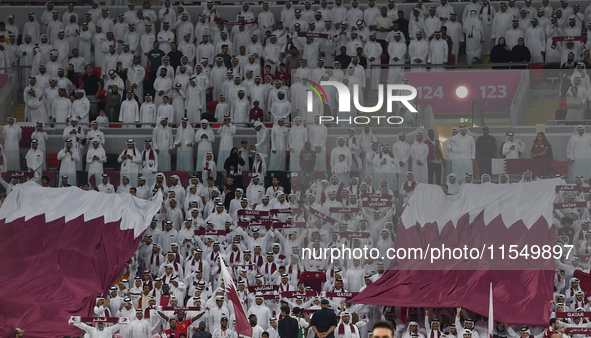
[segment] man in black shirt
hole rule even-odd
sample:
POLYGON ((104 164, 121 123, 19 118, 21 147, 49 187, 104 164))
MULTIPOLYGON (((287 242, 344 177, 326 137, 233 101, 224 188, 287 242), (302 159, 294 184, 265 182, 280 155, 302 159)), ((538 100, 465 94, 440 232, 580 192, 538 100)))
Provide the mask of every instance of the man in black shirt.
MULTIPOLYGON (((560 87, 560 93, 562 98, 566 97, 566 93, 567 93, 571 85, 569 78, 573 71, 576 67, 576 63, 574 59, 575 55, 574 52, 569 52, 567 55, 567 61, 561 65, 559 73, 560 87)), ((567 43, 568 49, 573 49, 573 43, 574 42, 570 41, 567 43)))
POLYGON ((154 40, 152 50, 148 51, 147 58, 147 64, 150 72, 149 76, 151 85, 157 77, 157 73, 158 69, 162 64, 162 57, 166 56, 165 52, 159 49, 159 42, 154 40))
POLYGON ((483 131, 483 135, 478 138, 476 142, 476 155, 475 155, 478 166, 480 176, 484 174, 492 175, 492 164, 491 159, 496 157, 496 150, 497 146, 495 138, 489 135, 489 128, 484 126, 483 131))
POLYGON ((286 306, 281 308, 281 313, 282 319, 279 320, 278 325, 277 331, 278 331, 279 338, 297 338, 299 331, 299 327, 297 319, 290 316, 290 308, 286 306))
POLYGON ((397 12, 398 16, 398 19, 393 22, 398 25, 399 30, 403 33, 405 38, 407 42, 410 41, 409 36, 409 20, 405 19, 404 17, 404 13, 401 9, 397 12))
POLYGON ((367 59, 364 55, 363 57, 363 48, 361 47, 357 47, 356 52, 357 53, 356 57, 357 57, 359 61, 357 62, 365 69, 367 69, 368 66, 367 59))
POLYGON ((212 334, 210 332, 206 331, 206 325, 205 321, 201 321, 199 324, 198 330, 193 333, 192 338, 212 338, 212 334))
POLYGON ((351 61, 351 57, 348 55, 347 54, 347 47, 345 46, 341 46, 340 50, 341 54, 336 56, 334 60, 340 62, 341 66, 341 69, 346 69, 349 65, 351 61))
POLYGON ((220 57, 223 59, 224 63, 225 66, 229 69, 233 68, 232 65, 232 56, 228 54, 228 45, 225 44, 221 46, 222 50, 222 53, 216 55, 214 59, 218 57, 220 57))
POLYGON ((176 72, 177 68, 181 63, 181 58, 183 57, 183 53, 177 49, 177 45, 175 42, 171 42, 170 47, 171 45, 171 51, 166 55, 168 55, 170 60, 170 64, 176 72))
POLYGON ((97 75, 93 73, 93 66, 89 63, 85 68, 85 73, 82 77, 82 83, 80 88, 85 90, 86 94, 86 98, 90 101, 90 107, 89 118, 91 121, 96 119, 98 115, 97 104, 97 97, 102 88, 101 80, 97 75))
POLYGON ((447 34, 447 28, 446 26, 442 26, 441 29, 441 34, 442 32, 441 39, 442 39, 446 41, 448 45, 448 56, 450 56, 452 51, 453 42, 450 36, 448 35, 447 34))
POLYGON ((231 174, 228 173, 226 178, 226 182, 224 186, 223 187, 223 191, 226 197, 224 203, 225 206, 228 210, 231 201, 236 198, 235 197, 235 190, 238 185, 233 181, 235 181, 235 177, 231 174))
POLYGON ((329 310, 329 302, 327 299, 323 299, 321 302, 322 309, 314 314, 311 320, 310 325, 316 334, 314 338, 321 338, 321 333, 323 338, 334 338, 334 331, 337 325, 337 317, 333 310, 329 310))

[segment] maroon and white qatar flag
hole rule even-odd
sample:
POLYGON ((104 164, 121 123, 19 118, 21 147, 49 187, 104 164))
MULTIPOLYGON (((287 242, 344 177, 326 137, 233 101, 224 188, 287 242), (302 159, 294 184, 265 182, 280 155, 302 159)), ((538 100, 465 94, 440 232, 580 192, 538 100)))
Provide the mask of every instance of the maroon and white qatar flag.
POLYGON ((483 316, 492 316, 492 304, 494 299, 494 319, 500 323, 548 326, 550 304, 553 296, 556 254, 563 250, 565 255, 570 252, 568 246, 556 246, 557 235, 552 216, 556 187, 562 180, 553 178, 528 183, 505 185, 488 183, 477 185, 465 185, 457 195, 445 196, 438 185, 418 184, 401 217, 392 253, 396 255, 385 274, 352 299, 352 303, 412 307, 463 307, 483 316))
POLYGON ((71 316, 87 317, 92 315, 97 296, 108 292, 109 287, 114 285, 120 276, 126 263, 137 249, 140 238, 161 206, 162 197, 159 192, 152 201, 145 201, 127 194, 109 194, 92 191, 86 192, 76 187, 64 188, 44 188, 32 181, 16 187, 6 199, 0 210, 0 268, 3 273, 0 277, 0 337, 5 337, 17 327, 26 331, 26 336, 36 338, 76 336, 81 330, 67 323, 71 316))
POLYGON ((252 338, 253 331, 251 326, 246 316, 244 309, 241 304, 239 297, 236 290, 236 287, 222 257, 220 255, 220 271, 221 277, 224 283, 226 295, 233 303, 236 323, 236 333, 247 336, 252 338))

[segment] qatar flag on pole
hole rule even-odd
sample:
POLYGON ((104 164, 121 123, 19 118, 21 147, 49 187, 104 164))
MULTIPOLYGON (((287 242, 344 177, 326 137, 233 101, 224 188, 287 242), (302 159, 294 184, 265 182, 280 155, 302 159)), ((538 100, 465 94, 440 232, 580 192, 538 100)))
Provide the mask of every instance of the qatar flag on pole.
POLYGON ((81 330, 67 323, 71 316, 87 317, 92 315, 97 296, 108 292, 109 287, 114 286, 127 262, 137 249, 142 235, 161 206, 162 197, 159 192, 151 202, 125 194, 109 194, 82 190, 76 187, 64 188, 44 188, 32 181, 16 187, 5 200, 0 211, 0 269, 3 273, 0 277, 0 327, 1 337, 9 337, 11 332, 17 327, 25 331, 26 337, 41 338, 51 337, 76 336, 81 330))
POLYGON ((557 236, 552 217, 556 186, 562 184, 560 179, 546 179, 528 183, 505 185, 489 183, 474 185, 466 184, 457 195, 445 196, 438 185, 418 184, 401 216, 394 247, 397 253, 410 253, 405 259, 394 260, 382 277, 352 299, 352 303, 412 307, 463 307, 482 316, 489 316, 494 298, 494 319, 501 323, 535 325, 547 325, 549 319, 550 301, 553 297, 555 269, 554 252, 557 236), (413 252, 422 253, 415 258, 409 255, 413 252), (489 302, 484 301, 493 294, 489 302))
POLYGON ((488 324, 489 338, 493 338, 494 326, 495 326, 494 322, 494 318, 493 297, 493 286, 491 282, 490 285, 490 290, 489 305, 488 324))
POLYGON ((222 257, 220 255, 220 271, 221 277, 224 283, 226 295, 233 303, 236 323, 236 329, 237 333, 245 336, 252 337, 253 331, 251 326, 246 316, 246 314, 243 308, 236 290, 236 287, 222 257))

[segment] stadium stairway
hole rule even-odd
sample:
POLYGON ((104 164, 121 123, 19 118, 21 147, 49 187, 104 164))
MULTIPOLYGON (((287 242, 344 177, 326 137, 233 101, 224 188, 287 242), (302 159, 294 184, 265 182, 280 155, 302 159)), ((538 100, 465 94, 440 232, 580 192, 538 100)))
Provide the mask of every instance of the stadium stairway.
POLYGON ((13 110, 13 114, 18 122, 25 122, 25 104, 23 103, 19 103, 15 105, 13 110))
POLYGON ((530 96, 530 100, 526 111, 523 118, 523 125, 534 125, 538 124, 553 125, 547 121, 555 119, 555 113, 559 106, 559 96, 556 90, 532 90, 530 96))

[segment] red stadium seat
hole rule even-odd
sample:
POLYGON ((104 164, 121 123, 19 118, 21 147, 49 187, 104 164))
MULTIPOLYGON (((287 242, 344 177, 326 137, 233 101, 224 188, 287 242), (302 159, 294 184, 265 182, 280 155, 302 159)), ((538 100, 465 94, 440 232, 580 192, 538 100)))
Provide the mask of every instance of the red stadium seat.
MULTIPOLYGON (((390 63, 389 62, 389 61, 386 55, 382 54, 380 58, 381 63, 382 65, 390 63)), ((389 69, 389 67, 387 66, 385 66, 380 69, 385 70, 389 69)))
POLYGON ((101 67, 94 67, 93 69, 93 73, 97 75, 100 79, 101 75, 101 67))
POLYGON ((31 143, 31 138, 32 134, 35 130, 35 127, 31 126, 21 126, 22 131, 21 138, 19 145, 22 148, 29 148, 31 143))
POLYGON ((145 79, 149 79, 150 78, 149 74, 150 72, 148 67, 145 67, 145 79))
POLYGON ((82 84, 82 78, 79 78, 78 81, 78 86, 79 88, 82 84))
POLYGON ((321 180, 325 178, 324 172, 322 171, 314 171, 314 179, 321 179, 321 180))
POLYGON ((46 160, 47 168, 50 169, 59 169, 60 167, 61 162, 57 159, 57 153, 48 153, 46 156, 46 160))
POLYGON ((108 127, 113 128, 122 128, 122 124, 110 124, 110 126, 108 127))
MULTIPOLYGON (((446 64, 451 65, 455 65, 455 61, 456 57, 454 54, 450 54, 448 57, 448 63, 446 64)), ((454 69, 451 67, 446 67, 446 69, 454 69)))
MULTIPOLYGON (((250 183, 253 173, 253 171, 243 171, 242 174, 242 185, 245 187, 247 187, 250 183)), ((263 180, 264 182, 264 177, 263 180)))
POLYGON ((219 101, 210 101, 208 104, 208 112, 215 113, 215 110, 219 101))
POLYGON ((555 160, 551 162, 551 175, 560 174, 564 176, 566 176, 568 172, 568 161, 557 161, 555 160))
POLYGON ((530 69, 530 75, 531 83, 533 84, 537 84, 541 80, 544 78, 544 64, 538 63, 533 63, 529 65, 530 69))
POLYGON ((559 102, 559 109, 564 110, 568 109, 567 108, 566 103, 567 99, 565 98, 561 98, 559 102))

